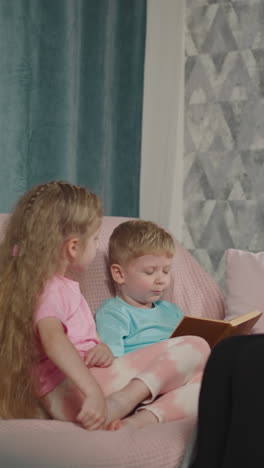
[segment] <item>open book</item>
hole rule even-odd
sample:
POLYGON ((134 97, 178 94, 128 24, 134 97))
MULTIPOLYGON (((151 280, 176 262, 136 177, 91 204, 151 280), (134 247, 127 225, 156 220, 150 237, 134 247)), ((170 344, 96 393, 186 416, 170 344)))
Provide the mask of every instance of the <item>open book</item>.
POLYGON ((188 316, 184 316, 179 324, 170 336, 172 338, 187 335, 192 335, 199 336, 205 339, 212 348, 213 346, 224 338, 236 335, 247 335, 258 320, 262 314, 262 312, 256 310, 233 319, 229 321, 188 316))

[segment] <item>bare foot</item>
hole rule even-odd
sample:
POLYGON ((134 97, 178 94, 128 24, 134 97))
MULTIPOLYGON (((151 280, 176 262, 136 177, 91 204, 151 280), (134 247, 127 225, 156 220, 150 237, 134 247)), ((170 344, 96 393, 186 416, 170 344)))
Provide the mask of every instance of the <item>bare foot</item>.
POLYGON ((110 423, 111 421, 119 419, 125 416, 129 413, 129 410, 127 410, 127 405, 128 403, 125 397, 122 392, 115 392, 107 397, 106 399, 107 407, 108 418, 107 419, 110 423))
MULTIPOLYGON (((123 427, 124 425, 122 420, 121 419, 117 419, 111 422, 110 423, 107 427, 106 430, 113 431, 115 431, 123 427)), ((126 419, 128 419, 127 417, 126 419)))
POLYGON ((141 428, 145 427, 146 425, 158 423, 159 422, 156 416, 151 411, 145 410, 141 410, 136 413, 126 418, 122 419, 123 420, 119 419, 113 421, 108 425, 107 430, 114 431, 118 430, 126 425, 133 425, 134 427, 141 428))
POLYGON ((121 419, 128 415, 136 406, 149 396, 150 393, 148 388, 143 382, 138 379, 134 379, 127 385, 122 389, 109 395, 106 399, 108 412, 108 423, 118 419, 121 419))

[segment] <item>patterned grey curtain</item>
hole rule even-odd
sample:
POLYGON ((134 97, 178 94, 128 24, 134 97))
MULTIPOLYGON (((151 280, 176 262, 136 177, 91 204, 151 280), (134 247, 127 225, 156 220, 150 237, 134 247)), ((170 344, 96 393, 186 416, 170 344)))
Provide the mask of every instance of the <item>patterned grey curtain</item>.
POLYGON ((106 215, 138 216, 141 128, 146 15, 146 0, 0 0, 0 212, 9 212, 18 196, 35 184, 53 179, 63 179, 75 183, 83 184, 96 192, 104 201, 106 215))

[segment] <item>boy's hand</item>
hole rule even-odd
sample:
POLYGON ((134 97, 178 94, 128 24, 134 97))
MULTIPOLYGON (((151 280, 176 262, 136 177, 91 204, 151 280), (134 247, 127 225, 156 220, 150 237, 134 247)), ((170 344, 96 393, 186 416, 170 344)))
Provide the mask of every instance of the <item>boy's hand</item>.
POLYGON ((112 363, 114 359, 114 357, 111 350, 110 349, 107 345, 103 343, 98 343, 100 344, 95 345, 92 349, 88 351, 84 362, 87 366, 89 368, 96 366, 97 367, 109 367, 112 363))

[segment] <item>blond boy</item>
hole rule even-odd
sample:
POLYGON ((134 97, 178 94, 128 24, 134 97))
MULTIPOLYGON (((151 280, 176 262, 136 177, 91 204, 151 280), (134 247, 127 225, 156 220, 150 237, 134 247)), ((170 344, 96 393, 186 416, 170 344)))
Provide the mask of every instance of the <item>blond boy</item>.
POLYGON ((162 300, 162 295, 169 285, 170 281, 171 262, 175 252, 175 246, 172 236, 162 228, 152 222, 140 220, 129 220, 116 227, 109 240, 109 259, 111 274, 117 288, 117 294, 115 298, 108 299, 101 305, 96 314, 97 330, 101 338, 111 349, 116 357, 168 338, 183 316, 183 312, 174 304, 162 300))

